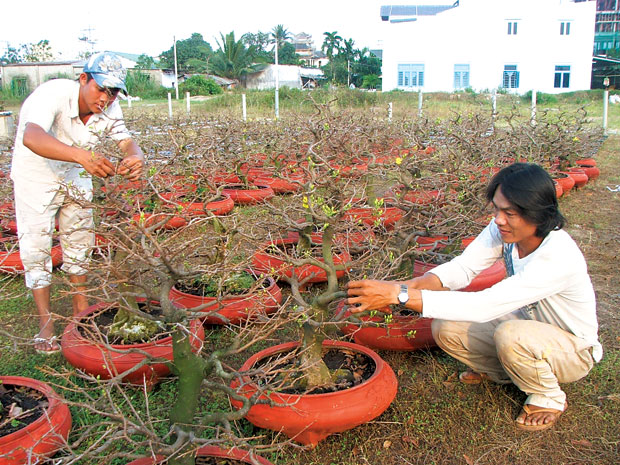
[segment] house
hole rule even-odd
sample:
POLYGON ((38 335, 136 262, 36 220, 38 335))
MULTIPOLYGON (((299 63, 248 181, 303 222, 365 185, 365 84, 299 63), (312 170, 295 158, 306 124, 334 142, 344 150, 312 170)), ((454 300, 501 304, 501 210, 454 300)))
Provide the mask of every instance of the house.
POLYGON ((620 0, 597 0, 597 10, 595 22, 594 55, 606 55, 608 50, 620 49, 620 0))
POLYGON ((312 68, 305 68, 293 65, 267 65, 264 69, 258 72, 246 75, 242 79, 242 85, 248 89, 255 89, 259 90, 272 89, 276 87, 276 71, 278 74, 279 87, 287 87, 300 89, 305 88, 311 88, 315 86, 317 82, 323 79, 323 71, 312 68))
POLYGON ((2 83, 2 88, 5 89, 11 88, 13 93, 18 96, 26 96, 42 83, 48 80, 59 77, 73 79, 77 77, 81 71, 81 67, 77 75, 72 61, 63 61, 61 62, 37 62, 27 63, 5 64, 1 65, 2 83))
POLYGON ((306 67, 319 68, 326 65, 329 61, 326 55, 321 51, 314 48, 314 43, 311 35, 303 32, 294 35, 293 44, 295 47, 295 52, 306 67))
POLYGON ((540 92, 551 93, 590 89, 592 62, 592 46, 594 39, 595 2, 582 2, 571 0, 458 0, 452 4, 433 5, 381 6, 381 19, 385 22, 383 44, 382 89, 386 91, 398 89, 406 91, 453 91, 468 88, 483 90, 501 88, 511 92, 522 93, 535 89, 540 92))

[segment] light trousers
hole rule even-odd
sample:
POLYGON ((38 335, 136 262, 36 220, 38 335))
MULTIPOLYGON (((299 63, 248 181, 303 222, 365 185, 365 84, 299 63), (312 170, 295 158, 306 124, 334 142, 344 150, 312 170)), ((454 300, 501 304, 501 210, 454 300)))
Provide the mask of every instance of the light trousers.
POLYGON ((15 199, 15 208, 21 260, 25 270, 25 281, 28 288, 35 289, 49 286, 51 282, 52 262, 51 256, 52 236, 54 232, 56 215, 58 217, 59 237, 63 253, 63 264, 61 269, 69 274, 80 275, 87 273, 85 267, 94 244, 93 221, 92 209, 82 207, 63 191, 59 190, 52 201, 42 213, 34 210, 16 194, 15 199))
POLYGON ((526 404, 555 409, 564 411, 566 396, 558 384, 576 381, 586 376, 593 366, 590 345, 584 340, 556 326, 532 320, 513 319, 507 320, 499 319, 484 323, 461 322, 435 319, 432 323, 433 336, 440 348, 478 373, 485 373, 494 381, 500 383, 513 382, 517 387, 528 395, 526 404))

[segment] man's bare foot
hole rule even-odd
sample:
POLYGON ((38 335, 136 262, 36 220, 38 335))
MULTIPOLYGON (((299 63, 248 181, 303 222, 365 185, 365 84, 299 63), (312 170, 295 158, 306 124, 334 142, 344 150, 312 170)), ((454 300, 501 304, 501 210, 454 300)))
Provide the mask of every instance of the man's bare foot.
POLYGON ((56 338, 54 334, 54 320, 50 317, 40 319, 40 330, 33 340, 34 349, 40 353, 52 353, 60 351, 60 345, 56 342, 56 338))
POLYGON ((515 423, 518 428, 531 431, 538 431, 550 428, 555 424, 563 412, 562 410, 554 409, 525 404, 521 412, 515 420, 515 423))

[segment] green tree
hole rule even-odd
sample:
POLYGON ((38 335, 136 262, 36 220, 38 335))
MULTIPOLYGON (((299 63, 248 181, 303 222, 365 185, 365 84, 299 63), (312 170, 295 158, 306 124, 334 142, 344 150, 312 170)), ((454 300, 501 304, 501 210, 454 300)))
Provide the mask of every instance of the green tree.
POLYGON ((260 70, 264 65, 254 63, 256 52, 256 48, 252 45, 246 48, 243 40, 235 41, 234 30, 226 35, 220 34, 221 39, 218 43, 219 49, 215 52, 209 68, 211 72, 217 75, 233 79, 238 79, 242 76, 248 73, 260 70))
POLYGON ((36 62, 46 62, 53 61, 54 58, 52 49, 48 40, 41 40, 37 43, 33 43, 21 44, 16 48, 8 46, 4 55, 0 58, 0 62, 5 63, 36 62))
POLYGON ((339 51, 343 38, 337 34, 337 30, 332 32, 324 32, 324 41, 322 45, 321 50, 325 53, 329 60, 332 68, 331 71, 331 79, 334 80, 334 65, 333 63, 334 53, 339 51))
POLYGON ((154 69, 156 68, 156 64, 154 58, 145 54, 141 54, 138 58, 136 64, 136 68, 139 69, 154 69))
POLYGON ((300 56, 296 52, 295 46, 289 42, 284 42, 279 49, 279 64, 297 65, 301 65, 300 56))
POLYGON ((180 84, 179 89, 183 94, 190 91, 190 95, 210 95, 221 94, 223 91, 219 85, 212 79, 208 79, 200 75, 194 75, 180 84))
MULTIPOLYGON (((193 33, 189 39, 182 40, 178 40, 176 44, 178 70, 186 72, 201 72, 205 70, 210 59, 213 54, 213 50, 210 44, 204 40, 202 35, 198 33, 193 33)), ((160 56, 160 67, 170 69, 174 68, 174 46, 171 46, 169 50, 163 52, 160 56)))

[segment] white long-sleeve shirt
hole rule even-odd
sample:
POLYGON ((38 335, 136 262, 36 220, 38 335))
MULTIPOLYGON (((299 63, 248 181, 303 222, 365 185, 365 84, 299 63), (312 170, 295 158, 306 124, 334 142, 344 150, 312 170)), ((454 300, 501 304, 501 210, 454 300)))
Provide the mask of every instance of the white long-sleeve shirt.
POLYGON ((519 258, 517 248, 513 248, 512 255, 514 274, 486 290, 471 293, 454 291, 466 287, 476 275, 502 257, 503 243, 497 227, 493 220, 463 252, 463 254, 431 270, 450 291, 422 291, 423 317, 457 321, 485 322, 510 314, 519 319, 530 319, 555 325, 585 340, 591 345, 593 358, 597 363, 602 357, 602 347, 598 339, 598 326, 595 296, 584 257, 574 240, 563 230, 551 231, 535 251, 523 258, 519 258))

